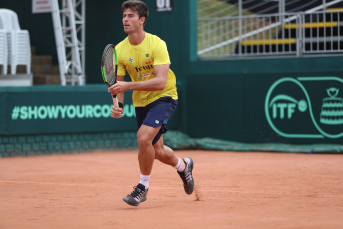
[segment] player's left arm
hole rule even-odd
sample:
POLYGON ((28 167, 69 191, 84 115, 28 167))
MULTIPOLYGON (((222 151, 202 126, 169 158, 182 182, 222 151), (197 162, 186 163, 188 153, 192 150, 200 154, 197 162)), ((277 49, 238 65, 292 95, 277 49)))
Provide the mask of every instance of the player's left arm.
POLYGON ((107 90, 113 94, 117 94, 122 93, 129 90, 146 91, 154 91, 163 90, 166 84, 166 83, 168 76, 169 68, 169 64, 166 64, 162 65, 154 65, 154 71, 155 77, 147 80, 146 81, 132 82, 117 81, 117 83, 112 86, 107 90))

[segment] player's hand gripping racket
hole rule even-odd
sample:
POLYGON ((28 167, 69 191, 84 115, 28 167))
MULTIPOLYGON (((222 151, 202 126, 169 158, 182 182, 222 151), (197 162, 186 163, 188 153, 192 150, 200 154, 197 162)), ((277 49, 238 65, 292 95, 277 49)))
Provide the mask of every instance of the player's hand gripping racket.
MULTIPOLYGON (((105 48, 103 52, 102 58, 101 65, 102 76, 105 83, 110 87, 114 85, 116 83, 117 77, 118 59, 116 50, 114 45, 112 44, 108 44, 105 48)), ((119 107, 118 102, 117 95, 113 95, 113 97, 116 101, 116 106, 119 107)))

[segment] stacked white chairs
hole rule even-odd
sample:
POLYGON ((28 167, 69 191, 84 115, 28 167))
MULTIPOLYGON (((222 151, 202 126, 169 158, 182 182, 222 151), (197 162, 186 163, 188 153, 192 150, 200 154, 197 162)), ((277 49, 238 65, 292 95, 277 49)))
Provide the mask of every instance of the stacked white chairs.
POLYGON ((31 51, 29 33, 27 30, 21 30, 20 28, 17 14, 13 11, 6 9, 0 9, 0 20, 2 20, 5 33, 6 33, 7 43, 7 64, 11 66, 11 73, 12 75, 16 74, 16 70, 18 65, 25 65, 26 67, 27 74, 30 74, 31 70, 31 51))
POLYGON ((8 58, 7 38, 6 32, 4 28, 4 24, 0 16, 0 62, 1 70, 0 74, 6 75, 7 74, 8 58))

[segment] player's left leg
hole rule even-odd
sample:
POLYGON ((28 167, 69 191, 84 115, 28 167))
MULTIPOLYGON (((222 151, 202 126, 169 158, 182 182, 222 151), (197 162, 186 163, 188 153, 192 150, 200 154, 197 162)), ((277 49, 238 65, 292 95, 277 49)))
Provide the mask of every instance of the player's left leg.
MULTIPOLYGON (((178 164, 179 160, 179 158, 175 155, 173 150, 167 146, 166 147, 163 143, 163 136, 162 134, 160 138, 153 146, 155 153, 155 158, 163 163, 174 167, 178 164)), ((185 168, 185 164, 183 163, 181 163, 181 165, 184 169, 185 168)))
POLYGON ((167 146, 166 147, 163 143, 163 135, 161 135, 160 139, 153 145, 155 152, 155 159, 157 159, 163 163, 166 164, 170 165, 177 169, 177 172, 181 178, 183 182, 186 194, 192 194, 192 193, 194 189, 194 179, 192 175, 192 172, 194 165, 192 158, 185 158, 182 160, 178 157, 177 157, 172 149, 167 146))

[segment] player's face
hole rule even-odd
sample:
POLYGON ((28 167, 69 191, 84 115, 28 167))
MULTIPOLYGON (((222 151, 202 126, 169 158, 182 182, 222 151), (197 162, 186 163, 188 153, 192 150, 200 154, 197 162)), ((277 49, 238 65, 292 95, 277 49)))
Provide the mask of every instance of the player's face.
POLYGON ((126 9, 123 13, 123 20, 124 32, 130 34, 136 32, 143 24, 145 19, 144 17, 140 18, 137 12, 130 9, 126 9))

